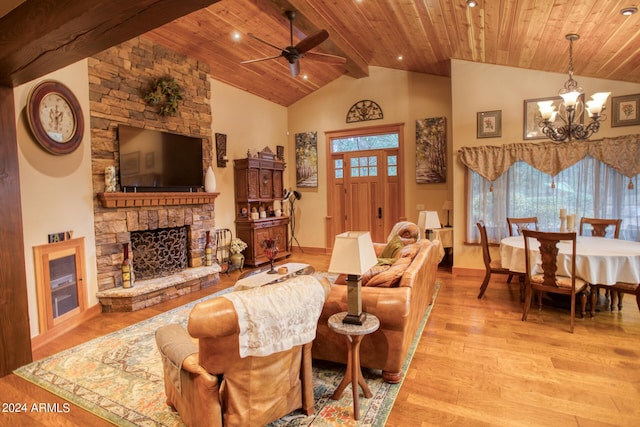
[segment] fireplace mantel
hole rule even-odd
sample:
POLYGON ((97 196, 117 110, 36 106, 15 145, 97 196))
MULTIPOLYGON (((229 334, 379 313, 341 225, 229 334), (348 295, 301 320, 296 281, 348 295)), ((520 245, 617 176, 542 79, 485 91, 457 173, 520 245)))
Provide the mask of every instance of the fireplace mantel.
POLYGON ((196 192, 103 192, 97 194, 99 200, 104 208, 146 207, 174 205, 197 205, 214 203, 215 200, 219 193, 196 192))

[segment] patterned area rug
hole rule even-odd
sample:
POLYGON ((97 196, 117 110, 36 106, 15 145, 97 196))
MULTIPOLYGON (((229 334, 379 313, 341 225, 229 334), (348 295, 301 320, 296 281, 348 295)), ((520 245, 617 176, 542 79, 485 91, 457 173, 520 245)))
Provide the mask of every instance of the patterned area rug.
MULTIPOLYGON (((160 326, 171 323, 181 323, 185 328, 191 308, 199 302, 222 294, 228 289, 161 314, 121 330, 88 342, 17 369, 15 374, 117 425, 124 426, 183 426, 182 419, 165 404, 164 383, 161 359, 156 346, 154 333, 160 326)), ((300 411, 294 412, 272 424, 276 427, 309 426, 383 426, 393 405, 401 384, 390 385, 382 381, 381 372, 363 370, 363 374, 373 394, 371 399, 360 398, 361 421, 357 422, 352 419, 353 408, 350 385, 338 402, 329 398, 344 376, 345 365, 314 361, 313 371, 314 379, 315 415, 307 416, 300 411)), ((430 312, 430 307, 420 327, 402 371, 408 367, 430 312)))

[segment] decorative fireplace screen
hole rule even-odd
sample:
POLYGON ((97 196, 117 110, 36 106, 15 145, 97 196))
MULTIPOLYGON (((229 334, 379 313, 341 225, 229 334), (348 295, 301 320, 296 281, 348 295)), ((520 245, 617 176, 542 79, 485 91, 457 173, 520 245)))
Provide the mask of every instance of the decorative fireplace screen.
POLYGON ((184 270, 188 267, 187 246, 187 226, 180 227, 131 232, 131 243, 133 254, 133 264, 136 280, 148 279, 165 276, 184 270))

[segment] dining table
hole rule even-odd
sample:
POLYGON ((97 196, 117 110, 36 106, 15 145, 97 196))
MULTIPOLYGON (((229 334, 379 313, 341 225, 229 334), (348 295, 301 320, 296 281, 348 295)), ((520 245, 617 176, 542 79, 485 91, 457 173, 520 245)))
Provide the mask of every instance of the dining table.
MULTIPOLYGON (((622 282, 636 284, 640 283, 640 242, 601 237, 583 236, 576 236, 576 276, 589 283, 601 285, 613 285, 618 282, 622 282)), ((502 239, 500 245, 500 251, 502 267, 518 273, 525 273, 525 253, 523 236, 513 236, 502 239)), ((568 276, 571 268, 571 254, 572 246, 571 241, 560 241, 558 245, 558 274, 568 276)), ((535 251, 536 261, 533 265, 531 273, 541 273, 539 243, 536 239, 532 239, 529 246, 531 252, 535 251)))

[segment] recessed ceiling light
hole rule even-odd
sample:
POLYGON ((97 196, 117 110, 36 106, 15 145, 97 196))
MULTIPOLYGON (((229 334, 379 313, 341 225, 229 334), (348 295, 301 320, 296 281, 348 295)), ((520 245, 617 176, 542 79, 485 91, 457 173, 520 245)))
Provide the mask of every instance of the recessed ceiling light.
POLYGON ((397 58, 398 61, 402 61, 403 60, 403 56, 402 55, 398 55, 397 58))
POLYGON ((304 80, 307 80, 308 79, 308 75, 306 74, 305 74, 302 76, 304 80))
POLYGON ((238 31, 233 31, 231 36, 234 41, 239 41, 242 37, 240 32, 238 31))
POLYGON ((628 7, 621 10, 620 13, 625 16, 630 16, 636 13, 639 10, 635 7, 628 7))
POLYGON ((477 1, 473 0, 467 0, 467 5, 471 8, 473 8, 477 6, 477 1))

